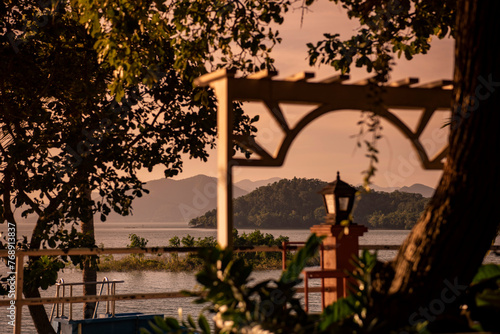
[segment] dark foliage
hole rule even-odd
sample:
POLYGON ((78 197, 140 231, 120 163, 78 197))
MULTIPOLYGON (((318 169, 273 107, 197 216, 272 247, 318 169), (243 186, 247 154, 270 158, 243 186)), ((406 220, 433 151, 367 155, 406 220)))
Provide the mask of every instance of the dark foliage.
POLYGON ((395 229, 411 229, 419 218, 429 200, 421 195, 417 194, 395 191, 391 193, 381 192, 373 192, 363 195, 355 209, 354 214, 354 218, 355 222, 372 228, 395 229))
MULTIPOLYGON (((306 228, 324 221, 325 211, 321 197, 317 192, 325 186, 326 182, 315 179, 295 178, 291 180, 284 179, 267 186, 263 186, 248 194, 234 200, 234 223, 236 228, 306 228)), ((395 229, 411 229, 423 211, 428 199, 419 194, 407 193, 396 191, 392 193, 380 192, 372 192, 361 196, 353 212, 355 222, 372 228, 395 229)), ((193 219, 188 223, 194 227, 216 227, 216 210, 212 210, 199 217, 193 219)))

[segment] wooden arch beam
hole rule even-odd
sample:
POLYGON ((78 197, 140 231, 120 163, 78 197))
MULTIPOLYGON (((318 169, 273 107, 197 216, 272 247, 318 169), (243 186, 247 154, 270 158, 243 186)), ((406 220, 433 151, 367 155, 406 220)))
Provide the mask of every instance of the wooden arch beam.
MULTIPOLYGON (((294 128, 287 132, 286 135, 278 146, 277 153, 274 158, 267 154, 265 159, 252 159, 234 158, 236 165, 241 166, 266 167, 279 166, 283 165, 287 154, 293 142, 304 128, 321 116, 328 113, 339 111, 345 111, 346 108, 335 106, 328 105, 318 107, 310 112, 301 119, 294 128)), ((431 161, 423 145, 419 139, 420 135, 411 131, 412 130, 396 116, 388 110, 377 111, 371 110, 376 114, 384 118, 396 127, 410 142, 413 147, 417 151, 423 169, 443 169, 443 164, 441 161, 447 151, 445 146, 431 161)), ((253 152, 262 157, 258 149, 253 152)), ((244 148, 249 148, 242 143, 244 148)), ((251 139, 255 142, 255 139, 251 139)))
POLYGON ((452 101, 452 91, 444 88, 449 86, 450 81, 445 80, 414 87, 418 79, 412 78, 384 86, 368 83, 364 85, 354 84, 346 84, 347 76, 321 82, 308 81, 314 74, 304 72, 290 77, 286 80, 272 80, 277 72, 262 71, 244 78, 237 78, 234 70, 222 69, 197 78, 194 83, 200 86, 209 86, 214 90, 218 100, 218 183, 217 216, 218 242, 223 247, 232 247, 232 167, 236 165, 241 166, 281 166, 293 141, 304 128, 313 121, 324 114, 340 110, 371 110, 393 124, 412 144, 418 155, 423 169, 443 169, 442 161, 449 150, 446 146, 430 160, 420 138, 435 111, 450 110, 452 101), (254 138, 234 136, 232 126, 232 101, 256 101, 263 102, 269 113, 279 124, 285 135, 274 155, 263 149, 254 138), (279 108, 280 103, 308 105, 314 106, 312 110, 299 121, 295 127, 290 128, 284 112, 279 108), (422 113, 415 133, 389 109, 407 109, 422 113), (233 140, 246 149, 255 153, 259 158, 242 159, 231 156, 233 140))

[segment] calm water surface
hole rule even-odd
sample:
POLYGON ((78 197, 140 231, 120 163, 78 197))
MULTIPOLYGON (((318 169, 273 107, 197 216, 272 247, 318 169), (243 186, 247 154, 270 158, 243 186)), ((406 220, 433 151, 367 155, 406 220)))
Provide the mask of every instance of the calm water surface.
MULTIPOLYGON (((148 246, 168 246, 169 239, 175 236, 183 237, 189 234, 197 239, 216 235, 216 229, 190 229, 186 223, 96 223, 96 244, 103 244, 107 247, 125 247, 129 242, 129 235, 133 233, 148 240, 148 246)), ((188 272, 175 273, 166 272, 134 271, 132 272, 116 272, 98 273, 98 279, 102 280, 105 276, 112 280, 124 280, 123 284, 117 285, 117 293, 144 293, 189 290, 197 289, 194 273, 188 272)), ((116 303, 116 313, 129 312, 158 313, 177 317, 179 307, 183 309, 183 314, 198 315, 204 306, 191 303, 193 298, 179 298, 164 300, 122 301, 116 303)), ((361 237, 360 244, 400 245, 410 231, 379 230, 371 230, 361 237)), ((269 233, 275 236, 283 235, 289 237, 291 241, 305 241, 309 235, 309 230, 280 230, 262 229, 262 233, 269 233)), ((82 282, 80 270, 66 269, 58 275, 67 282, 82 282)), ((255 282, 271 278, 278 279, 281 273, 280 269, 255 272, 253 276, 255 282)), ((35 333, 33 325, 27 308, 23 308, 23 333, 35 333)), ((12 333, 12 328, 8 326, 5 307, 1 307, 0 312, 0 333, 12 333)), ((320 311, 320 305, 319 294, 311 294, 310 299, 310 307, 312 311, 320 311)), ((391 260, 395 255, 397 251, 379 251, 379 258, 384 261, 391 260)), ((19 226, 19 234, 30 235, 33 225, 26 225, 19 226)), ((74 318, 81 318, 82 306, 74 304, 74 318)), ((55 296, 55 288, 51 287, 46 291, 42 291, 42 296, 55 296)), ((500 263, 500 258, 490 254, 485 261, 500 263)), ((310 286, 320 285, 319 280, 310 280, 310 286)), ((240 229, 239 233, 250 233, 254 230, 240 229)), ((105 303, 101 303, 100 313, 105 313, 105 303)), ((5 269, 2 265, 0 273, 5 275, 5 269)), ((51 305, 45 306, 50 313, 51 305)), ((81 293, 75 290, 75 295, 81 293)), ((496 244, 500 243, 498 238, 496 244)))

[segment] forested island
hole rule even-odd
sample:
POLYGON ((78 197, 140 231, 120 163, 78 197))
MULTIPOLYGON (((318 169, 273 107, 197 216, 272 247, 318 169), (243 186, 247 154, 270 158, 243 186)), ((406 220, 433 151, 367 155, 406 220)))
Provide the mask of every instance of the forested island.
MULTIPOLYGON (((319 224, 324 221, 325 211, 321 196, 317 193, 328 183, 317 179, 294 178, 294 179, 283 179, 267 186, 260 187, 248 194, 234 200, 234 228, 308 228, 313 225, 319 224)), ((355 205, 353 212, 354 222, 371 228, 386 229, 411 229, 421 214, 429 199, 419 194, 396 191, 390 193, 373 191, 362 195, 355 205)), ((216 227, 216 209, 207 212, 202 216, 192 219, 189 223, 190 227, 212 228, 216 227)))

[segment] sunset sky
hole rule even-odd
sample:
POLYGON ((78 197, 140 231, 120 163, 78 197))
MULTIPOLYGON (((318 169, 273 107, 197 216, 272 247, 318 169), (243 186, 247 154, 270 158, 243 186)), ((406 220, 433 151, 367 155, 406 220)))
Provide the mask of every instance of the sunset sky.
MULTIPOLYGON (((295 177, 317 178, 331 182, 339 169, 343 180, 353 184, 359 184, 363 181, 362 171, 367 168, 369 162, 365 155, 366 151, 365 147, 357 148, 356 141, 352 136, 358 133, 359 129, 357 123, 361 115, 360 111, 347 110, 327 114, 309 125, 293 143, 283 167, 263 168, 238 167, 234 171, 234 182, 244 179, 258 180, 274 177, 290 178, 295 177)), ((314 5, 306 12, 301 26, 301 9, 292 10, 286 16, 284 24, 278 28, 283 39, 282 44, 276 47, 273 53, 280 79, 301 71, 316 72, 315 81, 338 73, 332 67, 324 66, 311 68, 308 64, 306 43, 319 41, 324 33, 338 33, 347 40, 360 26, 356 20, 348 20, 345 10, 333 3, 323 1, 314 5)), ((377 176, 373 180, 374 184, 384 187, 398 187, 421 183, 435 188, 442 172, 422 170, 408 140, 393 126, 384 121, 383 137, 377 146, 380 152, 377 176)), ((391 76, 393 81, 408 77, 418 77, 421 83, 442 79, 452 79, 453 65, 454 41, 450 39, 439 40, 435 38, 432 42, 432 47, 428 55, 420 55, 409 61, 398 59, 391 76)), ((433 156, 447 142, 447 129, 440 129, 449 116, 449 112, 441 112, 432 119, 430 124, 424 132, 425 145, 429 155, 433 156)), ((216 176, 216 151, 213 151, 208 162, 204 163, 185 157, 184 172, 175 178, 181 179, 200 174, 216 176)), ((262 116, 257 125, 259 130, 256 140, 272 152, 282 134, 269 118, 262 116)), ((284 113, 292 125, 310 108, 284 107, 284 113)), ((401 111, 397 114, 412 128, 420 115, 420 111, 401 111)), ((357 81, 370 76, 364 69, 351 69, 351 81, 357 81)), ((162 178, 163 172, 160 168, 143 176, 144 181, 162 178)), ((254 105, 248 107, 249 113, 253 114, 258 113, 260 109, 254 105)))

